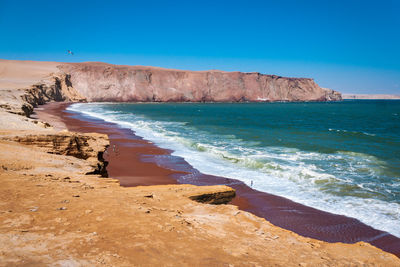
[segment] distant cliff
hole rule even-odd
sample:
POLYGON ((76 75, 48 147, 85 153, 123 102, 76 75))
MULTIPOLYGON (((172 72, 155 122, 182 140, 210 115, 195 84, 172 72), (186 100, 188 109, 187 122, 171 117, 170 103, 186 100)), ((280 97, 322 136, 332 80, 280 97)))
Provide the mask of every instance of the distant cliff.
POLYGON ((256 102, 275 101, 333 101, 342 99, 341 93, 319 87, 313 79, 301 78, 289 78, 273 75, 266 75, 257 73, 226 72, 213 70, 209 71, 188 71, 139 66, 122 66, 96 62, 82 63, 70 63, 27 61, 4 60, 0 59, 0 109, 13 113, 23 114, 28 116, 33 112, 33 108, 50 101, 64 101, 75 102, 86 101, 90 102, 94 101, 125 102, 129 101, 152 102, 239 102, 252 101, 256 102))
POLYGON ((368 100, 396 100, 400 99, 400 95, 396 95, 380 94, 343 94, 343 99, 356 99, 363 100, 361 99, 368 100))
POLYGON ((335 91, 319 87, 313 79, 303 78, 289 78, 273 75, 266 75, 258 73, 226 72, 213 70, 209 71, 188 71, 139 66, 124 66, 93 62, 87 63, 65 63, 58 66, 70 79, 71 84, 75 90, 89 101, 118 101, 165 102, 233 102, 256 101, 324 101, 341 100, 341 94, 335 91))

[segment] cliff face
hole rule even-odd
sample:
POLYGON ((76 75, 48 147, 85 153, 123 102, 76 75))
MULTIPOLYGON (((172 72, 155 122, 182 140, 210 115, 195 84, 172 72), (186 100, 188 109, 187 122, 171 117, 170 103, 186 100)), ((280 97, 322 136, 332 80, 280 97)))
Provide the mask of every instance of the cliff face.
POLYGON ((33 108, 51 101, 70 101, 72 102, 85 101, 85 97, 79 94, 73 87, 70 81, 70 75, 62 72, 56 67, 61 63, 53 62, 23 61, 4 60, 0 60, 0 109, 12 113, 28 116, 33 112, 33 108))
POLYGON ((272 101, 324 101, 341 100, 341 93, 319 87, 313 79, 301 78, 289 78, 272 75, 265 75, 258 73, 249 73, 214 71, 186 71, 137 66, 122 66, 91 62, 93 63, 69 63, 58 66, 65 74, 69 75, 72 87, 89 101, 132 101, 155 102, 213 102, 272 101))
POLYGON ((272 75, 265 75, 258 73, 250 73, 213 71, 187 71, 138 66, 123 66, 92 62, 84 63, 68 63, 0 60, 0 109, 12 113, 30 116, 34 108, 41 104, 52 101, 68 101, 75 102, 84 101, 149 102, 234 102, 253 101, 257 102, 270 101, 334 101, 342 99, 341 94, 335 91, 319 87, 313 79, 299 78, 289 78, 272 75))
POLYGON ((46 152, 52 154, 71 156, 81 159, 84 159, 92 169, 86 174, 98 174, 104 177, 107 177, 106 167, 108 163, 103 159, 103 154, 109 143, 108 137, 106 135, 94 133, 81 134, 64 131, 59 133, 47 133, 25 134, 19 133, 19 135, 0 137, 0 139, 18 142, 18 143, 26 145, 33 146, 40 148, 46 152))
POLYGON ((79 102, 87 100, 75 90, 70 82, 70 75, 66 74, 59 74, 52 77, 52 80, 40 83, 33 85, 28 89, 24 90, 20 97, 24 102, 22 106, 22 109, 26 116, 32 114, 34 108, 38 106, 46 103, 52 101, 62 102, 61 101, 79 102))

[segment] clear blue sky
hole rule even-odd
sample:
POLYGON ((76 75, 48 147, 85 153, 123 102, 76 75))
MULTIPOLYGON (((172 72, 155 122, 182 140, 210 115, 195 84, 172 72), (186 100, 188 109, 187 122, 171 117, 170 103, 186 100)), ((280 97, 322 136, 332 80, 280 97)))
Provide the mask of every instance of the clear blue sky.
POLYGON ((358 93, 389 93, 400 94, 400 0, 361 1, 356 0, 312 1, 289 0, 273 1, 206 1, 116 1, 73 1, 40 1, 0 0, 0 58, 11 59, 76 62, 87 61, 102 61, 116 64, 145 65, 194 70, 217 69, 229 71, 257 71, 262 73, 296 77, 312 77, 322 86, 345 92, 358 93), (67 55, 66 49, 71 49, 76 55, 67 55))

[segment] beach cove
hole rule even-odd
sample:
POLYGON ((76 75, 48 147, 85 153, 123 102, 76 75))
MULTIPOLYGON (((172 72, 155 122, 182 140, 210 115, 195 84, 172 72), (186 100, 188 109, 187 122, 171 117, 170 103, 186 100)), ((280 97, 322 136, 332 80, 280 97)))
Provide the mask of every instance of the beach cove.
MULTIPOLYGON (((92 265, 106 264, 113 265, 152 265, 157 264, 174 265, 178 262, 183 265, 222 265, 226 264, 243 265, 280 265, 285 266, 365 264, 392 266, 398 265, 398 258, 363 242, 353 244, 329 243, 301 236, 273 225, 264 219, 242 210, 249 210, 256 215, 257 209, 254 199, 245 195, 252 189, 241 184, 235 191, 224 185, 210 186, 178 185, 175 178, 184 172, 174 171, 143 159, 143 155, 168 155, 169 151, 162 149, 124 129, 114 127, 109 124, 62 114, 66 106, 62 104, 51 104, 37 110, 40 121, 5 111, 1 113, 2 178, 4 182, 1 217, 3 224, 1 235, 4 244, 14 244, 2 246, 2 261, 10 264, 19 262, 29 265, 58 262, 92 265), (233 205, 224 205, 232 200, 241 210, 233 205), (65 126, 70 131, 61 131, 65 126), (46 121, 55 126, 50 128, 46 121), (107 175, 112 178, 100 178, 107 175), (240 198, 233 198, 236 193, 240 198), (212 205, 206 203, 223 204, 212 205)), ((27 102, 15 101, 11 110, 20 109, 27 102)), ((207 182, 213 181, 219 184, 218 178, 207 177, 207 182)), ((268 196, 267 199, 273 202, 279 197, 268 196)), ((2 97, 8 101, 6 92, 2 97)), ((50 98, 43 103, 54 100, 50 98)), ((297 225, 302 224, 293 220, 297 225)))
POLYGON ((360 241, 365 241, 392 253, 399 255, 400 242, 398 238, 382 231, 377 230, 353 218, 322 211, 292 201, 286 198, 263 192, 252 188, 239 180, 218 176, 202 174, 182 158, 171 155, 173 151, 159 148, 153 143, 138 136, 131 130, 109 122, 69 110, 70 104, 51 103, 40 108, 37 112, 40 119, 49 123, 65 125, 70 131, 81 132, 99 132, 110 136, 110 146, 105 158, 108 162, 107 168, 109 176, 118 179, 121 185, 127 187, 145 185, 152 185, 178 183, 188 183, 201 186, 210 185, 226 185, 236 190, 236 197, 230 202, 243 210, 248 211, 276 225, 295 232, 303 236, 315 238, 323 241, 352 243, 360 241))

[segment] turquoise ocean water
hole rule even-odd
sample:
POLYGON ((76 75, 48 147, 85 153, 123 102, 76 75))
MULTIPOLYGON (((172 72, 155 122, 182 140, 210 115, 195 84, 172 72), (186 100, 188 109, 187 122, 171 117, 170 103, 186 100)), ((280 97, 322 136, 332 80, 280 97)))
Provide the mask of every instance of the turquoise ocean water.
POLYGON ((237 179, 244 182, 258 190, 285 197, 300 203, 326 211, 353 217, 380 230, 385 230, 400 238, 400 101, 369 101, 365 100, 322 103, 223 103, 204 104, 184 103, 118 104, 104 103, 74 104, 67 109, 108 121, 133 130, 140 136, 155 143, 161 147, 174 150, 173 155, 182 157, 189 163, 203 173, 237 179))

